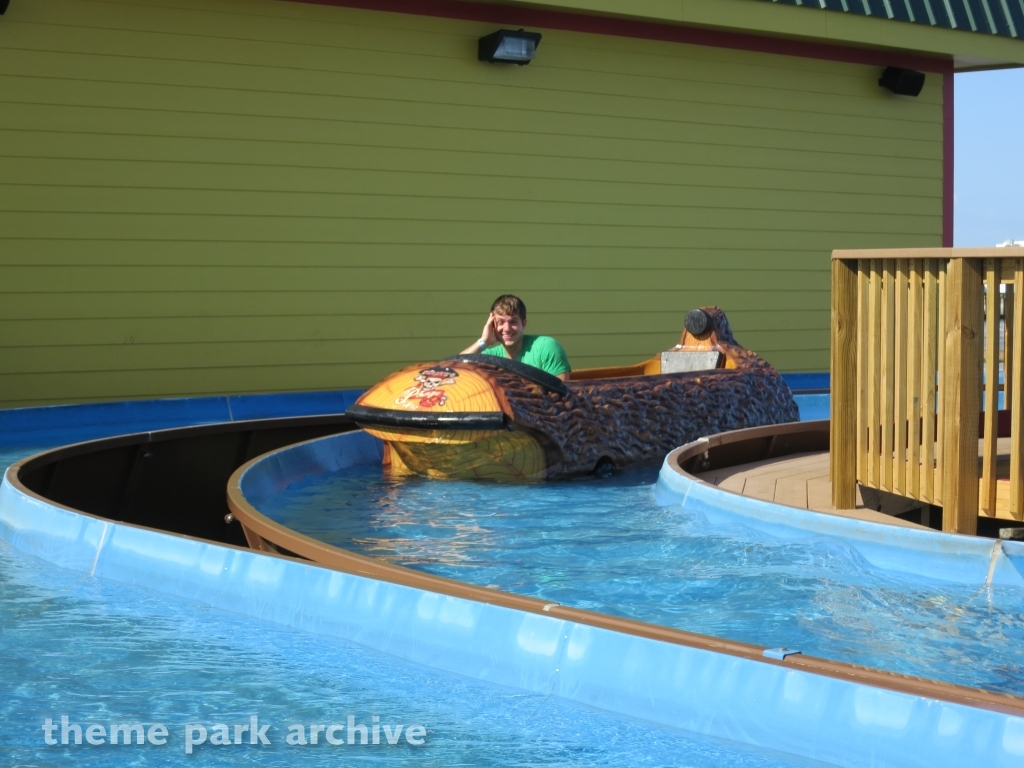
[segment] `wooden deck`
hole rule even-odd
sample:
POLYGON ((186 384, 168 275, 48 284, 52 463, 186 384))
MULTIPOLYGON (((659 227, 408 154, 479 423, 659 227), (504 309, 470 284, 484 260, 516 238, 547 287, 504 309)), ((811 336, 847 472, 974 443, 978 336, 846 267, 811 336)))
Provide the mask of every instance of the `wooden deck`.
POLYGON ((838 510, 831 505, 831 483, 829 479, 829 455, 827 451, 798 454, 709 471, 697 475, 701 480, 726 490, 750 497, 798 508, 905 527, 922 528, 923 526, 865 507, 859 491, 857 492, 857 509, 838 510))
MULTIPOLYGON (((829 455, 827 451, 797 454, 709 471, 696 475, 703 481, 745 496, 798 508, 902 526, 922 527, 897 517, 866 507, 858 486, 856 497, 857 508, 838 510, 831 505, 832 493, 829 468, 829 455)), ((1000 500, 1008 504, 1008 494, 1001 489, 1008 487, 1010 438, 999 438, 997 444, 996 475, 999 479, 1000 500)), ((983 452, 983 440, 978 440, 979 474, 983 452)), ((1001 510, 995 517, 1006 519, 1013 519, 1001 510)), ((915 503, 907 499, 908 508, 915 503)))

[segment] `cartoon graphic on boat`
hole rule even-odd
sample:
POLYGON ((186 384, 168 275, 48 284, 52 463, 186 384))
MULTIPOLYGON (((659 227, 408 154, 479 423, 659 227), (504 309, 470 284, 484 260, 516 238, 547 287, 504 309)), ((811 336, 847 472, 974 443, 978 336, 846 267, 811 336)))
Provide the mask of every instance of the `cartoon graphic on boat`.
POLYGON ((396 405, 407 407, 432 408, 442 406, 447 403, 447 392, 440 387, 455 385, 459 373, 447 365, 422 369, 414 381, 419 383, 406 389, 395 401, 396 405))

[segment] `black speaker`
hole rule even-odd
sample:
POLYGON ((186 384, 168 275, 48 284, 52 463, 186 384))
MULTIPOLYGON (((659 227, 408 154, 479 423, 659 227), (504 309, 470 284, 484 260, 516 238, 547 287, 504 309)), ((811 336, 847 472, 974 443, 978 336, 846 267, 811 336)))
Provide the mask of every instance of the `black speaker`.
POLYGON ((892 67, 887 67, 879 80, 879 85, 884 87, 896 94, 916 97, 921 93, 925 80, 925 74, 914 70, 892 67))

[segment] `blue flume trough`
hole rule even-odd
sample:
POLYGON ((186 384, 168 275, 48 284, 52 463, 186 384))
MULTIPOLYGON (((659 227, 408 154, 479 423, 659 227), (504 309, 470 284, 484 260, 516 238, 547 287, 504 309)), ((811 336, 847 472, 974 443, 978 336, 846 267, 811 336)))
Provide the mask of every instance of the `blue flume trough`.
MULTIPOLYGON (((870 686, 789 667, 783 661, 759 660, 649 639, 553 617, 444 595, 331 570, 303 562, 107 521, 70 510, 20 490, 10 483, 14 467, 0 485, 0 537, 20 550, 81 573, 143 586, 220 609, 352 641, 428 666, 535 693, 555 696, 625 716, 841 766, 1020 766, 1024 761, 1024 719, 995 708, 974 707, 870 686)), ((658 491, 663 500, 762 527, 773 536, 839 535, 876 565, 974 583, 1021 584, 1021 545, 974 540, 880 526, 794 510, 729 494, 663 468, 658 491)), ((251 503, 303 477, 381 458, 376 441, 357 431, 284 448, 255 462, 242 477, 241 486, 251 503)))
POLYGON ((778 539, 796 539, 814 536, 834 536, 855 549, 876 568, 948 582, 982 586, 987 584, 1024 587, 1024 542, 1005 541, 874 523, 845 517, 789 507, 736 494, 711 485, 678 470, 676 457, 699 442, 675 450, 667 457, 660 472, 655 492, 660 504, 681 504, 684 509, 704 514, 711 522, 738 523, 778 539))

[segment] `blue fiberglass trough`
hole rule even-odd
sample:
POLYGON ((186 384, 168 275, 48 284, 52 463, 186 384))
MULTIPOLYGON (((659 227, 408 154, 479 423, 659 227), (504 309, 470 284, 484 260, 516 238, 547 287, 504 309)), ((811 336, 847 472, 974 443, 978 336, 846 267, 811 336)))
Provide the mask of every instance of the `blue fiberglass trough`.
MULTIPOLYGON (((613 632, 578 623, 437 594, 250 552, 105 521, 73 512, 20 493, 6 480, 0 490, 0 537, 18 549, 85 574, 150 587, 189 600, 293 627, 336 636, 421 664, 545 696, 555 696, 630 717, 841 766, 930 766, 958 765, 1017 766, 1024 757, 1024 719, 999 712, 889 691, 789 668, 776 662, 747 659, 613 632)), ((351 450, 358 457, 373 457, 372 443, 358 432, 330 440, 342 455, 351 450)))
MULTIPOLYGON (((1024 718, 811 673, 769 662, 613 632, 582 623, 535 615, 511 617, 508 609, 449 597, 437 598, 452 625, 435 634, 433 606, 426 617, 414 607, 419 599, 398 585, 381 584, 392 626, 401 630, 387 640, 390 651, 456 672, 525 687, 540 683, 555 695, 630 716, 840 765, 1014 765, 1024 759, 1024 718), (532 670, 527 676, 511 671, 505 664, 532 670), (439 652, 432 644, 443 636, 447 651, 439 652), (482 646, 494 651, 487 662, 479 656, 482 646)), ((278 451, 253 462, 238 480, 239 491, 255 507, 272 494, 306 477, 380 459, 378 443, 364 434, 352 433, 319 439, 278 451)), ((871 532, 880 526, 864 523, 851 529, 841 525, 842 536, 851 530, 877 563, 902 564, 907 570, 933 573, 945 570, 947 578, 987 580, 994 544, 958 537, 952 549, 942 544, 943 534, 930 534, 902 561, 899 541, 871 532), (970 562, 952 573, 946 560, 970 562)), ((727 508, 721 513, 744 516, 749 522, 782 526, 793 538, 827 531, 829 523, 848 521, 792 510, 798 517, 771 522, 770 504, 745 517, 741 498, 719 491, 727 508)), ((713 506, 714 500, 664 469, 661 492, 665 500, 713 506)), ((1017 554, 1000 548, 990 581, 1020 583, 1020 575, 1009 559, 1017 554)))
MULTIPOLYGON (((263 593, 281 559, 115 523, 63 509, 10 482, 0 492, 0 520, 12 521, 18 532, 0 522, 0 600, 0 656, 6 661, 0 683, 0 765, 89 765, 105 768, 135 763, 178 765, 186 748, 182 724, 194 721, 248 723, 253 715, 270 728, 270 745, 231 747, 204 745, 196 747, 202 765, 323 765, 384 759, 393 766, 506 765, 546 764, 632 768, 636 765, 688 765, 694 768, 794 768, 805 763, 773 750, 756 750, 606 713, 521 687, 492 685, 484 675, 473 679, 407 661, 345 639, 332 622, 300 621, 284 617, 292 597, 286 585, 263 604, 263 593), (172 739, 166 746, 63 745, 44 742, 44 718, 64 714, 80 724, 122 722, 167 723, 172 739), (360 746, 358 734, 346 736, 346 714, 368 724, 374 714, 428 727, 426 746, 392 745, 360 746), (340 741, 288 747, 283 731, 295 721, 341 724, 340 741), (77 537, 88 542, 98 523, 105 532, 92 563, 75 557, 77 537), (166 580, 168 570, 150 559, 174 562, 178 573, 198 567, 195 579, 166 580), (220 592, 207 600, 208 586, 220 592)), ((345 603, 313 590, 320 614, 345 603)), ((90 413, 91 406, 62 409, 66 415, 90 413)), ((171 435, 140 434, 155 445, 171 435)), ((14 461, 26 454, 24 447, 7 451, 14 461)), ((135 420, 130 427, 144 430, 153 424, 135 420)), ((81 436, 80 426, 72 424, 69 433, 81 436)))
MULTIPOLYGON (((42 719, 66 713, 79 722, 120 720, 169 723, 171 744, 131 749, 134 760, 177 765, 183 748, 181 724, 194 720, 244 722, 258 712, 262 723, 272 722, 272 746, 245 750, 200 746, 202 764, 334 765, 341 756, 359 761, 380 755, 391 765, 556 764, 632 768, 635 764, 788 768, 804 762, 778 751, 753 749, 602 712, 517 686, 500 686, 408 662, 346 640, 326 621, 324 634, 309 633, 310 624, 281 621, 276 629, 260 618, 262 580, 233 567, 221 575, 221 596, 215 601, 164 580, 162 568, 146 569, 149 556, 187 561, 175 544, 192 540, 100 520, 109 537, 98 546, 104 550, 118 535, 142 532, 145 546, 137 547, 131 570, 105 568, 106 556, 77 562, 68 543, 95 530, 97 519, 43 500, 19 484, 0 491, 0 519, 13 520, 14 499, 28 502, 20 522, 22 552, 0 537, 0 654, 5 660, 5 674, 0 682, 0 764, 24 764, 117 766, 125 763, 124 747, 45 745, 42 719), (382 708, 426 724, 431 732, 424 751, 359 754, 360 747, 333 747, 289 748, 282 743, 284 725, 293 719, 329 717, 344 724, 346 709, 364 720, 382 708), (41 512, 55 509, 68 517, 58 523, 41 512), (234 602, 230 589, 244 591, 248 601, 234 602)), ((341 412, 358 392, 328 392, 59 406, 0 411, 0 469, 37 451, 84 440, 134 433, 145 442, 167 440, 152 430, 341 412)), ((205 543, 201 565, 232 557, 239 549, 205 543)), ((74 455, 97 450, 82 446, 70 450, 74 455)), ((119 438, 112 445, 136 444, 119 438)))
MULTIPOLYGON (((350 640, 414 662, 546 697, 554 696, 623 715, 832 765, 919 766, 967 765, 1016 766, 1024 762, 1024 719, 1005 712, 897 692, 791 668, 779 662, 746 658, 629 635, 576 622, 443 595, 279 558, 107 521, 74 512, 21 491, 5 479, 0 489, 0 538, 20 550, 81 573, 137 585, 248 616, 350 640)), ((325 471, 361 461, 380 461, 377 445, 359 432, 301 445, 267 459, 262 472, 245 475, 244 486, 255 498, 313 471, 325 471)), ((701 503, 701 492, 666 480, 665 494, 683 493, 685 503, 701 503)), ((1011 578, 1000 561, 992 578, 1011 578)), ((765 519, 768 512, 757 509, 750 520, 765 519)), ((1011 566, 1016 555, 1010 547, 1003 551, 1011 566)), ((807 531, 796 523, 793 536, 807 531)), ((870 546, 885 547, 862 535, 870 546)), ((964 571, 976 579, 977 567, 964 571)), ((991 543, 981 542, 991 557, 991 543)))
POLYGON ((855 549, 872 565, 881 569, 974 586, 1001 585, 1024 587, 1024 543, 989 539, 878 524, 849 518, 806 511, 731 493, 696 479, 679 470, 677 457, 690 446, 685 446, 667 456, 658 478, 656 492, 662 504, 679 504, 684 509, 699 511, 712 521, 731 522, 741 521, 746 526, 778 538, 798 539, 818 535, 836 536, 855 549))

